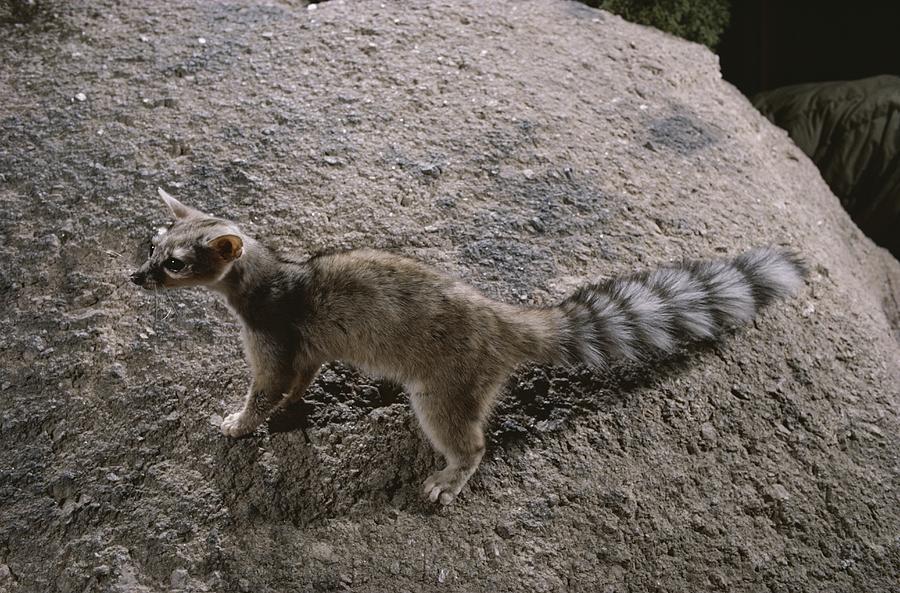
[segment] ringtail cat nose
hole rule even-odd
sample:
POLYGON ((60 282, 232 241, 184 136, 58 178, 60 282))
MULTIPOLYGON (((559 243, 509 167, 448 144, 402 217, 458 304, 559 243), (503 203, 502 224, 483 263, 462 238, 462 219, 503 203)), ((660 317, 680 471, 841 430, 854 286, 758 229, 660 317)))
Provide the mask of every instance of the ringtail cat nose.
POLYGON ((145 281, 146 277, 143 273, 139 272, 135 272, 130 275, 130 280, 134 283, 138 285, 143 285, 145 281))

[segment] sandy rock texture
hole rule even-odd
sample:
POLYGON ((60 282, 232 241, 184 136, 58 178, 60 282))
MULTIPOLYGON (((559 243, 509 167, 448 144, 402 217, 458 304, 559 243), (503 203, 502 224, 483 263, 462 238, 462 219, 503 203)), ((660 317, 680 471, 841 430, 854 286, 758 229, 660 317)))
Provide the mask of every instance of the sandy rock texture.
POLYGON ((772 591, 897 591, 900 568, 898 300, 900 265, 856 230, 807 158, 720 78, 716 57, 706 49, 568 1, 328 2, 311 7, 285 2, 47 1, 32 25, 0 27, 0 592, 293 591, 772 591), (441 510, 419 499, 420 482, 440 463, 420 435, 400 389, 336 364, 325 369, 302 408, 247 439, 232 442, 217 432, 222 416, 237 406, 249 379, 234 320, 214 296, 201 290, 149 295, 128 284, 128 275, 165 215, 154 194, 158 185, 200 208, 244 222, 247 230, 296 255, 361 245, 390 249, 426 260, 509 302, 552 303, 586 278, 612 275, 682 258, 733 254, 759 244, 787 244, 807 257, 812 273, 803 291, 715 345, 693 347, 673 359, 601 375, 551 368, 525 367, 511 380, 492 422, 486 460, 457 504, 441 510))

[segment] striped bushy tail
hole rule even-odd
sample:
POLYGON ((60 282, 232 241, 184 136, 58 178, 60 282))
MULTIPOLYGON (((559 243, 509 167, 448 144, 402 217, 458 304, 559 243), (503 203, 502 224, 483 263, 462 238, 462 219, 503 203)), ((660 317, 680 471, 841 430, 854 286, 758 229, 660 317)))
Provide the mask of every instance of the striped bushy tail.
POLYGON ((570 364, 579 363, 602 368, 614 359, 639 360, 650 356, 674 351, 681 342, 714 338, 725 328, 751 320, 760 309, 775 299, 786 297, 801 285, 806 274, 804 265, 797 256, 787 251, 774 248, 757 248, 730 260, 709 260, 683 263, 587 285, 580 288, 557 307, 564 317, 562 341, 563 359, 570 364))

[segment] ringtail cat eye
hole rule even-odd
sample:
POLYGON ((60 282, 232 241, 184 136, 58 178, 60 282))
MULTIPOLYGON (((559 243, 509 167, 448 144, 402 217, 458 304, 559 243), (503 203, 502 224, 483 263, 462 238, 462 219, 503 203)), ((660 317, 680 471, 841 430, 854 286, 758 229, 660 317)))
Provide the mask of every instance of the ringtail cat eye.
POLYGON ((184 269, 185 263, 179 259, 173 258, 169 258, 164 262, 163 267, 170 271, 174 272, 178 272, 184 269))
POLYGON ((796 255, 780 248, 757 248, 732 258, 677 263, 619 277, 588 282, 554 306, 526 307, 492 300, 461 281, 417 261, 394 254, 365 249, 312 257, 304 261, 279 257, 228 220, 213 217, 184 205, 161 189, 159 193, 176 222, 157 238, 157 249, 165 253, 164 268, 177 272, 186 265, 170 254, 180 249, 195 254, 189 273, 172 276, 160 274, 151 257, 131 278, 146 289, 203 285, 222 295, 243 325, 242 335, 254 375, 241 409, 225 417, 220 430, 229 438, 250 435, 275 410, 301 398, 325 361, 344 360, 365 372, 394 380, 406 388, 414 412, 431 444, 446 458, 447 466, 424 480, 424 495, 433 502, 452 503, 477 468, 485 451, 484 426, 495 399, 514 367, 527 361, 559 365, 583 365, 602 373, 613 360, 642 361, 652 356, 671 353, 688 341, 714 339, 729 327, 752 320, 764 306, 789 295, 804 283, 805 267, 796 255))

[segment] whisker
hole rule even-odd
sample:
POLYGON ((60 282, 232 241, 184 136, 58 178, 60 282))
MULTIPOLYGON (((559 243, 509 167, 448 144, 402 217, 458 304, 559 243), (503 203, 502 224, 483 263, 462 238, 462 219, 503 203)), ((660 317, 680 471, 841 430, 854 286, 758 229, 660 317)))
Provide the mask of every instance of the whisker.
POLYGON ((88 246, 94 249, 94 250, 105 254, 115 258, 123 258, 124 255, 115 251, 105 248, 96 238, 91 241, 92 244, 88 246))
POLYGON ((163 297, 165 301, 166 308, 165 315, 161 321, 165 321, 169 319, 172 315, 173 311, 172 312, 173 306, 173 300, 172 296, 168 294, 164 294, 163 297))

